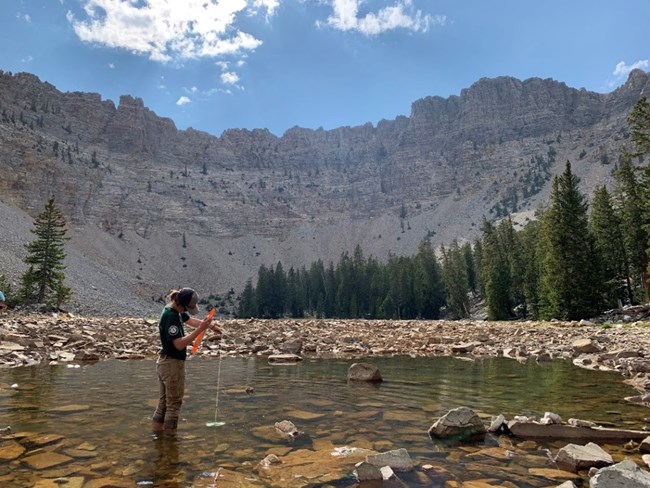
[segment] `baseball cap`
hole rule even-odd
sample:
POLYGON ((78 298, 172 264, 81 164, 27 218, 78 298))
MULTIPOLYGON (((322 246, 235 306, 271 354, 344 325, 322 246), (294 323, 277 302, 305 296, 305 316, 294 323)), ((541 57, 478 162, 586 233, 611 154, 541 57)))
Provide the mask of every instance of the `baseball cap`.
POLYGON ((197 305, 198 301, 198 295, 193 289, 189 288, 182 288, 178 293, 176 301, 181 305, 184 306, 191 315, 195 315, 199 313, 197 305))

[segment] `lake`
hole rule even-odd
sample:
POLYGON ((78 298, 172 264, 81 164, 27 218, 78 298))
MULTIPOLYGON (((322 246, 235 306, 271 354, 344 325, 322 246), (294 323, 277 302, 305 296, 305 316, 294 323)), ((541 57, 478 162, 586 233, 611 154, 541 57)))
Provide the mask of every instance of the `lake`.
MULTIPOLYGON (((302 449, 331 451, 332 447, 350 446, 385 451, 405 447, 418 467, 413 473, 397 473, 410 486, 462 486, 463 481, 486 480, 494 486, 538 487, 558 485, 567 478, 554 478, 552 456, 568 442, 543 443, 501 438, 508 451, 493 449, 482 440, 448 445, 433 441, 426 432, 436 419, 460 405, 470 407, 489 423, 491 417, 502 413, 508 420, 516 415, 541 416, 547 411, 558 413, 564 421, 572 417, 593 421, 605 426, 640 429, 647 425, 648 409, 624 402, 623 397, 637 394, 618 374, 584 370, 559 359, 542 366, 531 360, 523 363, 503 358, 472 360, 447 357, 412 358, 403 357, 363 359, 379 368, 385 381, 380 385, 350 384, 346 381, 348 366, 361 360, 326 359, 306 360, 294 365, 270 365, 265 357, 235 358, 219 359, 191 358, 187 364, 186 394, 177 436, 152 435, 149 422, 158 399, 154 360, 108 361, 79 365, 71 364, 45 365, 0 370, 0 428, 9 425, 18 438, 0 443, 0 484, 10 486, 32 486, 39 481, 66 478, 88 483, 113 477, 140 486, 220 486, 210 482, 219 468, 241 473, 259 486, 282 485, 257 475, 256 465, 270 452, 286 455, 302 449), (268 432, 275 422, 290 419, 304 435, 292 443, 270 438, 268 432), (64 456, 59 463, 44 467, 26 458, 44 452, 64 456), (6 454, 16 442, 28 448, 17 457, 6 454), (208 427, 214 420, 225 425, 208 427)), ((350 473, 327 483, 297 479, 290 481, 295 486, 356 486, 350 473)), ((627 456, 641 463, 639 454, 625 452, 621 446, 602 446, 618 461, 627 456)))

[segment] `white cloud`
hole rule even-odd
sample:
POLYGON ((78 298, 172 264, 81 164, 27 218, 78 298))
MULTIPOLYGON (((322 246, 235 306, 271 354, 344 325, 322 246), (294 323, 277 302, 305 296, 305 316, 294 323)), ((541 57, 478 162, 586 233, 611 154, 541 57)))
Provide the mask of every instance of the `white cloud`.
POLYGON ((191 103, 191 99, 190 98, 185 96, 181 96, 177 101, 176 104, 180 106, 190 103, 191 103))
POLYGON ((163 62, 178 60, 241 54, 256 49, 262 43, 252 35, 236 28, 237 15, 244 13, 255 14, 263 10, 269 15, 273 15, 279 4, 279 0, 182 0, 82 0, 86 18, 78 20, 70 10, 66 16, 81 41, 96 43, 112 48, 123 48, 138 54, 148 56, 151 60, 163 62))
POLYGON ((115 68, 115 64, 110 62, 109 61, 108 66, 110 69, 114 69, 115 68))
POLYGON ((24 63, 31 63, 29 62, 33 61, 33 56, 29 55, 27 57, 23 58, 21 58, 21 62, 24 63))
POLYGON ((634 69, 638 69, 647 70, 650 65, 650 61, 646 59, 647 60, 640 60, 629 66, 623 61, 619 62, 616 66, 613 75, 618 78, 622 78, 626 77, 634 69))
POLYGON ((221 81, 225 84, 231 85, 235 85, 237 84, 239 80, 239 76, 234 72, 227 72, 227 71, 221 73, 221 81))
POLYGON ((31 23, 31 16, 28 14, 23 14, 19 12, 16 14, 16 18, 22 20, 26 21, 27 23, 31 23))
POLYGON ((394 5, 385 7, 374 13, 370 11, 361 17, 359 11, 364 0, 331 0, 333 11, 333 15, 327 18, 326 24, 336 29, 344 31, 357 31, 367 36, 377 35, 387 31, 398 29, 407 29, 416 32, 426 32, 431 25, 444 25, 447 17, 443 15, 432 16, 414 8, 412 0, 397 0, 394 5))
POLYGON ((249 10, 251 15, 255 15, 262 9, 266 10, 266 17, 267 21, 272 17, 279 6, 280 2, 279 0, 253 0, 252 4, 249 10))

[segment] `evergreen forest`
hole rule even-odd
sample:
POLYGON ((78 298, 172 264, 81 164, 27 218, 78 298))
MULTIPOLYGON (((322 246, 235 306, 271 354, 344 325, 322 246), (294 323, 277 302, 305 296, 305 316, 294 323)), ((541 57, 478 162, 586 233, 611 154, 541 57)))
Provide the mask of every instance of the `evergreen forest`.
POLYGON ((452 242, 435 250, 427 240, 422 242, 416 255, 409 257, 392 255, 384 264, 372 257, 365 257, 358 245, 352 256, 345 252, 336 264, 317 261, 306 267, 285 270, 281 262, 274 266, 259 268, 255 287, 251 278, 240 295, 238 317, 297 317, 397 319, 467 318, 474 302, 483 301, 488 320, 506 320, 516 318, 576 320, 593 317, 603 311, 623 305, 649 301, 648 270, 650 251, 650 167, 643 162, 650 153, 650 105, 644 96, 635 104, 628 117, 632 150, 622 149, 612 188, 598 187, 589 200, 579 190, 579 181, 568 160, 563 172, 553 178, 550 201, 546 207, 538 211, 537 219, 517 231, 509 216, 495 222, 483 219, 481 236, 474 242, 452 242))

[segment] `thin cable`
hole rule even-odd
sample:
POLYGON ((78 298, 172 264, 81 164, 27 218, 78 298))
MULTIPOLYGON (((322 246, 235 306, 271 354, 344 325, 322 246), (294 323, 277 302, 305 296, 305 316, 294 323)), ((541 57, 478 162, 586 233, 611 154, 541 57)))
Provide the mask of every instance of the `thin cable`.
POLYGON ((214 420, 215 426, 217 423, 217 416, 218 412, 219 396, 220 384, 221 362, 222 356, 220 350, 219 357, 218 373, 217 388, 215 406, 215 413, 214 420))

